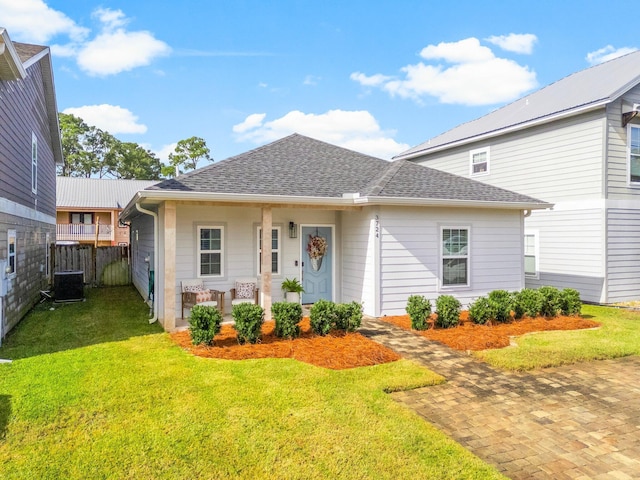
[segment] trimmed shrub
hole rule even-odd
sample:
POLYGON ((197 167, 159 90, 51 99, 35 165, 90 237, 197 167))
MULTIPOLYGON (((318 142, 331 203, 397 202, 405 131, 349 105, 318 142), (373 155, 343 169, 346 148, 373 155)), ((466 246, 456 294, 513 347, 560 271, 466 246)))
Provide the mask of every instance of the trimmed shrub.
POLYGON ((328 334, 331 328, 336 322, 336 307, 335 303, 324 299, 321 299, 314 303, 310 310, 310 324, 312 331, 316 334, 324 336, 328 334))
POLYGON ((524 315, 526 315, 533 318, 539 315, 542 308, 542 298, 540 292, 537 290, 525 288, 515 294, 514 309, 516 314, 516 318, 520 318, 524 315))
POLYGON ((241 303, 233 306, 232 311, 232 315, 235 322, 235 329, 237 333, 237 339, 239 344, 249 343, 253 344, 257 343, 261 335, 261 327, 264 321, 264 309, 258 305, 250 303, 241 303))
POLYGON ((540 315, 547 317, 555 317, 562 309, 562 304, 560 292, 556 287, 550 286, 543 286, 538 289, 542 300, 540 311, 540 315))
POLYGON ((198 305, 194 305, 191 310, 191 315, 189 320, 190 326, 189 328, 193 344, 197 345, 201 344, 212 345, 214 336, 219 333, 222 320, 222 316, 216 307, 198 305))
POLYGON ((469 317, 471 321, 477 324, 486 324, 490 320, 494 318, 494 312, 491 303, 488 298, 484 297, 479 297, 476 301, 471 304, 469 308, 469 317))
POLYGON ((273 303, 271 309, 275 324, 275 335, 281 338, 286 338, 290 339, 297 338, 300 334, 300 328, 297 324, 302 320, 302 306, 297 303, 285 302, 273 303))
POLYGON ((510 293, 511 299, 511 305, 515 320, 521 319, 524 315, 525 313, 523 307, 523 306, 518 303, 518 296, 519 292, 515 291, 510 293))
POLYGON ((335 307, 335 329, 344 330, 348 332, 355 332, 360 327, 362 320, 363 305, 354 301, 350 303, 337 304, 335 307))
POLYGON ((570 288, 567 288, 562 290, 560 294, 561 298, 561 310, 563 315, 572 316, 581 314, 581 309, 582 303, 580 299, 580 295, 578 291, 570 288))
POLYGON ((512 302, 512 298, 510 293, 504 290, 494 290, 489 293, 488 300, 491 306, 496 321, 503 323, 509 320, 511 316, 512 302))
POLYGON ((450 295, 440 295, 436 301, 436 312, 438 316, 436 322, 437 325, 443 328, 450 328, 458 325, 460 320, 460 315, 461 303, 454 297, 450 295))
POLYGON ((428 326, 427 320, 431 314, 432 310, 431 302, 421 295, 411 295, 408 299, 406 308, 405 309, 411 320, 411 328, 415 330, 426 330, 428 326))

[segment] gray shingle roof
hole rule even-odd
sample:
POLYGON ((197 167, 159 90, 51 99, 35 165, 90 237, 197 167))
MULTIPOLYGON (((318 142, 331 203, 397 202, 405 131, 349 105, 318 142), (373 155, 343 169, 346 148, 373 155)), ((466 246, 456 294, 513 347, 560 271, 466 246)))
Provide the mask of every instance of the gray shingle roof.
POLYGON ((149 187, 147 191, 166 191, 311 197, 342 198, 344 194, 359 193, 361 197, 370 197, 477 201, 482 202, 545 203, 530 197, 461 177, 404 161, 389 162, 297 134, 293 134, 272 143, 149 187))
POLYGON ((476 137, 536 121, 542 121, 546 118, 581 110, 588 107, 607 103, 614 100, 640 82, 640 50, 572 74, 533 93, 477 119, 460 125, 406 151, 395 157, 399 159, 447 145, 467 140, 471 141, 476 137))
POLYGON ((56 203, 57 208, 75 207, 80 208, 98 208, 113 209, 124 208, 136 193, 158 182, 157 181, 137 180, 122 180, 87 178, 65 177, 57 176, 56 181, 57 190, 56 203))

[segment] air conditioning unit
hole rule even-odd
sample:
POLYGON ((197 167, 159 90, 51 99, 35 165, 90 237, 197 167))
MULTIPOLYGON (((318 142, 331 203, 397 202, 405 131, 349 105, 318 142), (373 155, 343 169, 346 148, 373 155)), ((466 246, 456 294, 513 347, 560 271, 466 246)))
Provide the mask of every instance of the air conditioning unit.
POLYGON ((54 293, 56 302, 69 302, 82 301, 84 298, 84 284, 83 279, 84 275, 84 271, 65 271, 54 273, 54 293))

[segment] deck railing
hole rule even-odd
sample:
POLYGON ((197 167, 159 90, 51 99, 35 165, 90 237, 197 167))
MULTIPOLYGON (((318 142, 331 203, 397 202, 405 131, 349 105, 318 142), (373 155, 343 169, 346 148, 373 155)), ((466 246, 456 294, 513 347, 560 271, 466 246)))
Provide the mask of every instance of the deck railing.
MULTIPOLYGON (((96 241, 96 225, 92 224, 56 224, 56 241, 96 241)), ((114 241, 114 232, 111 225, 104 225, 100 224, 98 227, 98 241, 114 241)))

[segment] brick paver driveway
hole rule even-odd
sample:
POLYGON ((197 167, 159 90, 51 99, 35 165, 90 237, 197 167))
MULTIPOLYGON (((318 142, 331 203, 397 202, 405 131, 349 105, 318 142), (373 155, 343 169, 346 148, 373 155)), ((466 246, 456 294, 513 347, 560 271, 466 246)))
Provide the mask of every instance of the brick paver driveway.
POLYGON ((598 361, 525 373, 513 373, 496 370, 466 355, 374 319, 365 319, 360 332, 448 378, 446 384, 393 394, 393 398, 415 410, 421 416, 485 461, 496 466, 503 474, 514 479, 563 479, 640 479, 640 357, 629 357, 617 360, 598 361))

